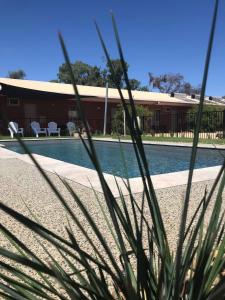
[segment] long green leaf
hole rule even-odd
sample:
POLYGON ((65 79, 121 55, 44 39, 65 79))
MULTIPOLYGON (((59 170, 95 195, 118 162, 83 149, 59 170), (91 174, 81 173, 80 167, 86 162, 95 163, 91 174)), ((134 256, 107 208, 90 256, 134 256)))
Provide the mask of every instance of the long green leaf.
POLYGON ((176 262, 176 273, 174 291, 174 300, 179 300, 179 294, 181 286, 180 278, 182 254, 182 251, 184 240, 186 223, 189 203, 192 181, 193 174, 195 163, 197 151, 197 147, 199 139, 199 135, 201 124, 202 114, 206 87, 209 67, 212 49, 215 31, 217 17, 218 9, 218 0, 215 0, 215 4, 210 36, 209 40, 207 53, 205 63, 205 67, 202 81, 200 99, 198 110, 197 119, 194 132, 194 136, 192 149, 190 162, 189 173, 186 192, 184 202, 181 220, 179 233, 179 237, 177 249, 176 262))

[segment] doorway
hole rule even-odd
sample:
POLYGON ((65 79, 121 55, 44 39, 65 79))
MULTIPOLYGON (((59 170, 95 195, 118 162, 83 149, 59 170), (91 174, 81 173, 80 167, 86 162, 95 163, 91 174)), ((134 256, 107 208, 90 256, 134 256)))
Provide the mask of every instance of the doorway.
POLYGON ((33 121, 36 121, 37 115, 37 109, 36 104, 24 104, 24 109, 25 123, 24 121, 25 130, 30 133, 31 133, 30 123, 33 121))

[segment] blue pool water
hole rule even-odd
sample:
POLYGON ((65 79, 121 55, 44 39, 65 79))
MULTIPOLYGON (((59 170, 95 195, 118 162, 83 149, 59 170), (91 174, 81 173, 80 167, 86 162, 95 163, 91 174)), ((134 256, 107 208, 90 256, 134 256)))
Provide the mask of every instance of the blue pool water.
MULTIPOLYGON (((166 146, 158 145, 145 145, 146 156, 150 167, 150 172, 152 175, 179 171, 186 170, 189 168, 191 148, 187 147, 166 146)), ((48 141, 26 142, 31 152, 85 167, 93 169, 93 166, 80 140, 61 140, 57 141, 48 141)), ((125 173, 124 172, 123 161, 119 144, 115 142, 103 142, 95 141, 95 145, 101 166, 104 172, 124 177, 125 173)), ((223 154, 225 157, 225 150, 208 149, 198 148, 196 168, 200 168, 221 165, 223 161, 223 154)), ((128 170, 128 176, 131 178, 140 176, 137 163, 132 145, 128 143, 121 143, 125 157, 128 170)), ((16 143, 5 143, 6 148, 19 153, 24 153, 20 146, 16 143)))

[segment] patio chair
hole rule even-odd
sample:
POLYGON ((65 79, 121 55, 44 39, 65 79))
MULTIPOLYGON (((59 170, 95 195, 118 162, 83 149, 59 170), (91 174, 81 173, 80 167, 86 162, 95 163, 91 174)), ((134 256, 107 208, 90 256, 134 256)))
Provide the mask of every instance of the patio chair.
POLYGON ((53 122, 49 122, 48 125, 47 131, 49 136, 52 134, 58 134, 59 137, 60 135, 60 131, 61 129, 57 127, 57 123, 53 122))
POLYGON ((39 122, 33 121, 32 123, 31 121, 31 125, 30 123, 32 129, 38 139, 39 135, 40 134, 45 134, 47 137, 47 129, 45 128, 41 128, 39 122))
POLYGON ((19 128, 17 123, 12 121, 10 123, 9 121, 8 129, 10 132, 11 138, 14 138, 14 134, 22 134, 20 135, 24 136, 24 128, 19 128))
POLYGON ((74 122, 67 122, 67 128, 70 136, 74 135, 73 134, 76 130, 76 126, 74 122))

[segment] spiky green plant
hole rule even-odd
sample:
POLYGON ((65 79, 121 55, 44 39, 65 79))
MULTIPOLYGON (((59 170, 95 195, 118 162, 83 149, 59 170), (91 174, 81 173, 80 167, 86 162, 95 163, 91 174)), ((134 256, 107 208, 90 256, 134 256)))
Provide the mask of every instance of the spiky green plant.
MULTIPOLYGON (((221 213, 222 197, 225 181, 224 162, 211 189, 201 200, 188 225, 187 216, 190 200, 191 185, 196 156, 203 105, 218 8, 218 0, 216 0, 211 31, 203 76, 201 95, 193 143, 188 180, 182 213, 176 254, 174 256, 171 250, 167 238, 165 227, 154 188, 152 182, 136 116, 136 112, 128 77, 123 53, 114 17, 112 19, 117 45, 129 96, 129 109, 121 91, 119 83, 115 80, 115 84, 118 90, 129 127, 133 146, 136 156, 143 184, 143 196, 139 204, 132 193, 129 179, 124 180, 129 196, 126 200, 118 183, 120 202, 114 196, 103 175, 80 98, 64 42, 60 33, 59 36, 66 63, 69 70, 80 115, 87 133, 87 142, 80 138, 97 172, 102 187, 107 213, 96 195, 99 205, 119 256, 115 256, 114 252, 87 208, 68 182, 61 178, 62 182, 66 187, 101 246, 97 246, 89 232, 85 231, 76 213, 65 200, 63 196, 48 176, 41 168, 23 141, 18 136, 17 138, 60 201, 68 215, 67 237, 63 237, 39 224, 34 215, 32 220, 0 202, 0 209, 30 230, 35 236, 48 258, 48 263, 40 257, 6 228, 4 224, 0 224, 1 231, 16 249, 14 252, 0 247, 0 294, 2 299, 141 299, 161 299, 169 300, 188 299, 192 300, 201 299, 225 299, 225 279, 223 275, 225 260, 224 254, 225 246, 224 223, 224 214, 221 213), (77 226, 83 237, 92 250, 93 255, 82 248, 73 229, 73 223, 77 226), (46 246, 39 239, 45 240, 55 248, 67 266, 57 261, 46 246), (204 218, 215 193, 216 197, 208 224, 205 223, 204 218), (32 276, 26 272, 26 268, 32 269, 38 276, 32 276), (152 219, 150 221, 145 214, 146 206, 152 219), (128 209, 130 205, 132 215, 128 209)), ((97 23, 96 28, 109 66, 113 75, 114 68, 97 23)))

